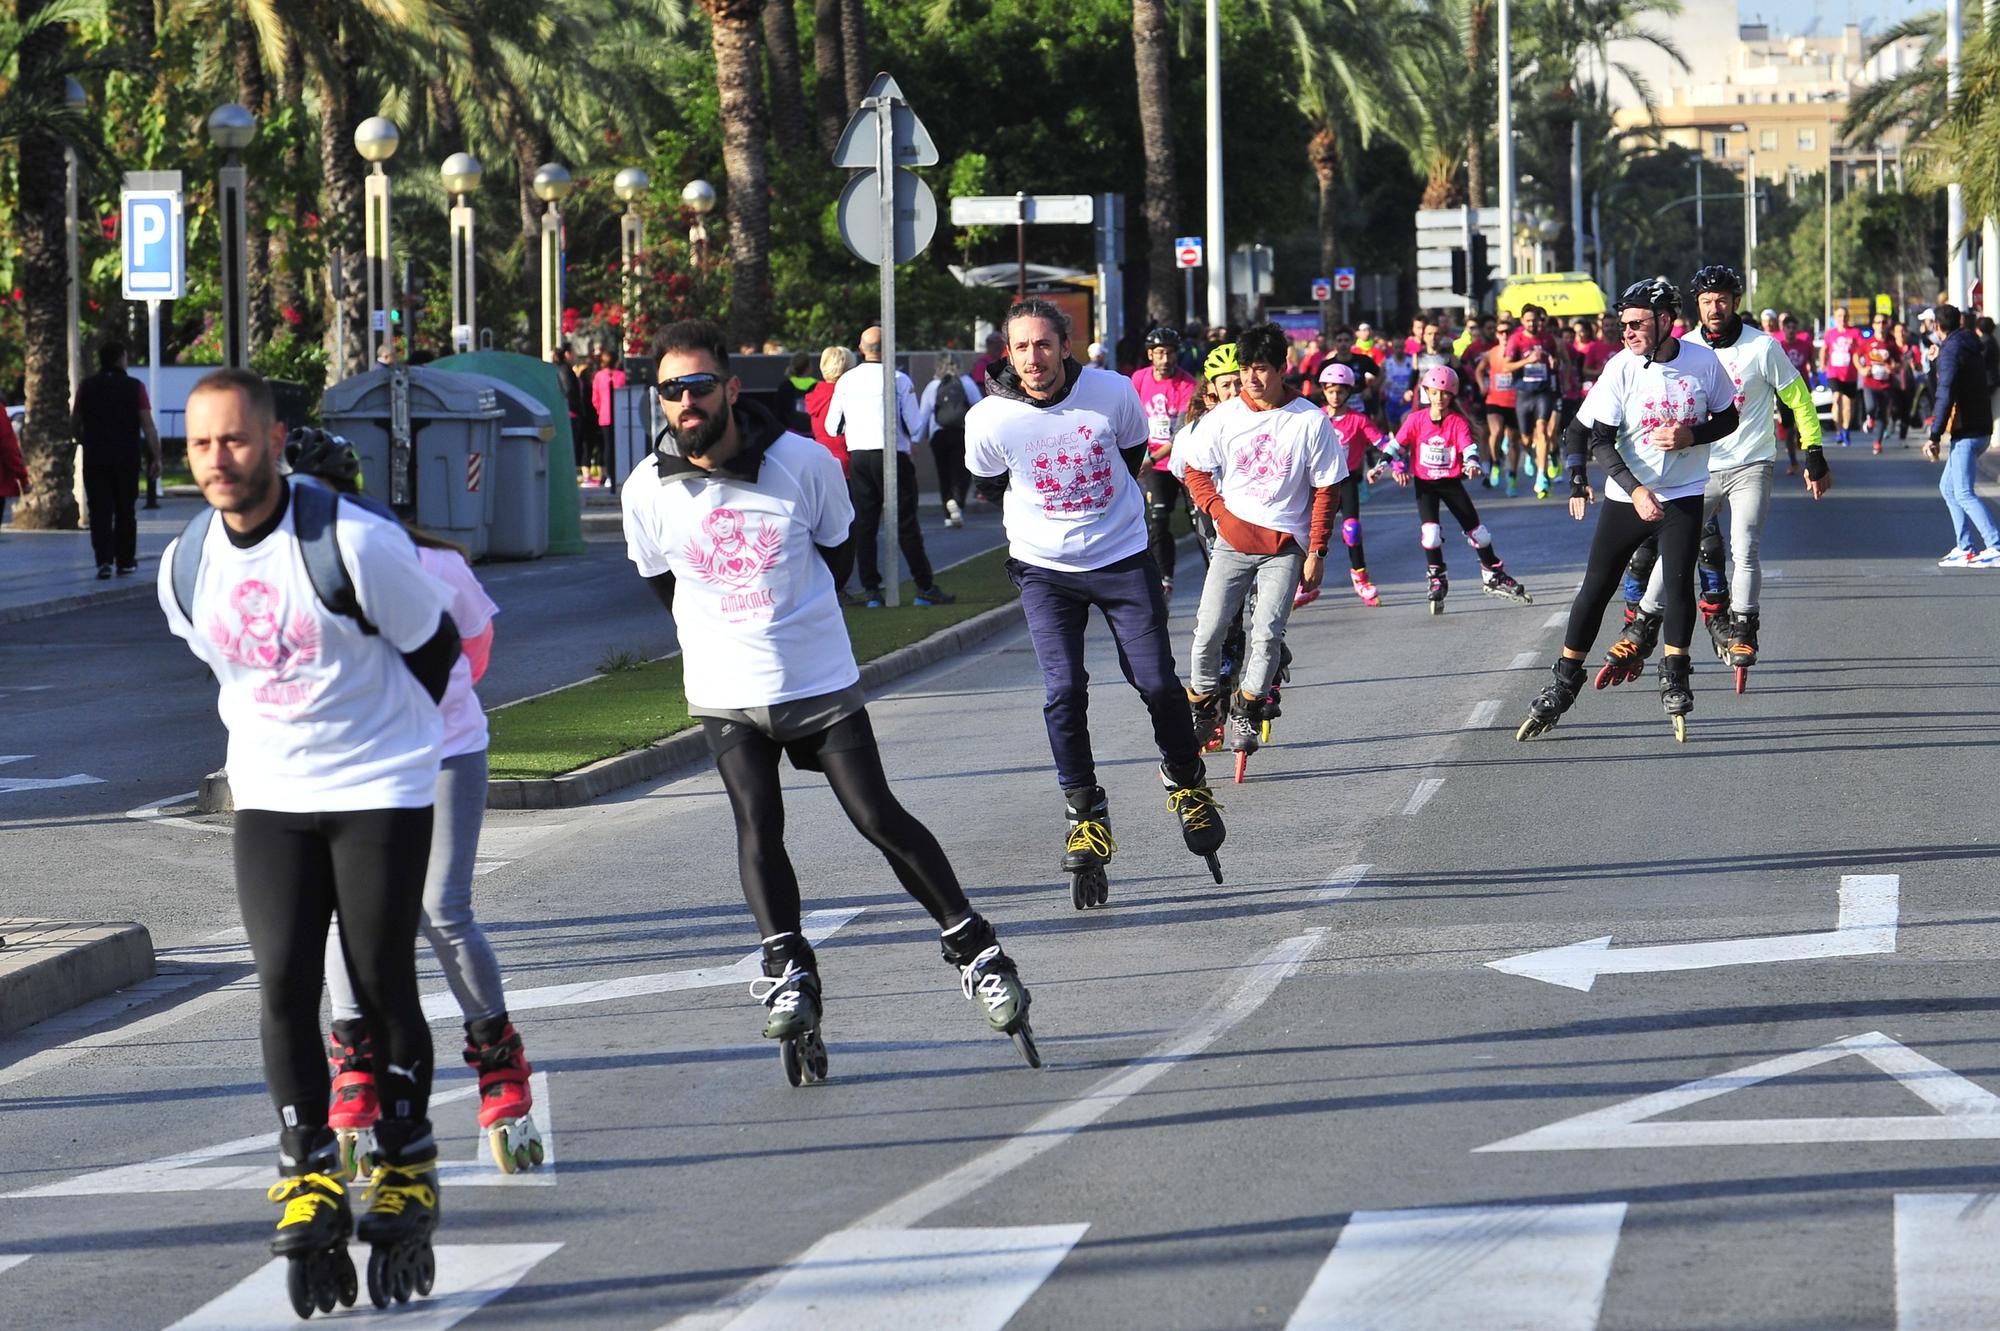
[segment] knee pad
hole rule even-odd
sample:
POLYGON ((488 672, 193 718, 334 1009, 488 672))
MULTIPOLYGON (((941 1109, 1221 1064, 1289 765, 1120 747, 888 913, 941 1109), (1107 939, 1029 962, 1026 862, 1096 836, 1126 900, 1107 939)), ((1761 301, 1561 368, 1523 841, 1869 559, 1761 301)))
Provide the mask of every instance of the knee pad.
POLYGON ((1342 538, 1345 545, 1351 548, 1361 543, 1361 524, 1358 518, 1348 518, 1343 520, 1341 530, 1342 538))
POLYGON ((1641 544, 1634 552, 1627 564, 1628 576, 1634 579, 1642 586, 1647 582, 1658 559, 1657 543, 1649 542, 1641 544))
POLYGON ((1724 538, 1718 526, 1712 521, 1703 531, 1699 548, 1699 562, 1708 569, 1718 571, 1724 568, 1726 557, 1724 538))
POLYGON ((1466 533, 1466 539, 1476 549, 1485 548, 1491 546, 1493 542, 1490 530, 1484 523, 1480 523, 1471 530, 1466 533))
POLYGON ((1434 522, 1426 522, 1421 525, 1420 540, 1421 546, 1426 550, 1435 550, 1441 548, 1441 528, 1439 524, 1434 522))
POLYGON ((1154 522, 1165 522, 1170 518, 1174 510, 1171 502, 1163 503, 1156 501, 1148 501, 1146 508, 1148 520, 1154 522))

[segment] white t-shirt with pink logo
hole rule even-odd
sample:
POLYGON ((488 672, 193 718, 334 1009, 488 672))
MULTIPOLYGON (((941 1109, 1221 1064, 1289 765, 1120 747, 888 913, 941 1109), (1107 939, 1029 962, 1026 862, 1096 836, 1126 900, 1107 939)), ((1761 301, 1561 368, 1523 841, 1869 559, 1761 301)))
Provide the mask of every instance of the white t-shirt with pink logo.
POLYGON ((1130 383, 1116 372, 1084 367, 1068 395, 1055 406, 1039 407, 1016 398, 990 394, 972 407, 967 416, 965 466, 974 477, 1009 476, 1003 512, 1012 556, 1022 562, 1061 571, 1081 572, 1104 567, 1147 549, 1143 498, 1120 452, 1148 442, 1148 424, 1130 383))
POLYGON ((305 569, 289 508, 276 529, 249 549, 234 547, 219 516, 208 524, 192 606, 195 623, 181 614, 172 585, 174 542, 160 560, 157 594, 170 628, 214 674, 219 686, 218 709, 229 734, 226 765, 238 807, 301 813, 432 806, 443 734, 439 709, 400 656, 432 639, 452 597, 446 587, 424 572, 413 544, 399 525, 346 503, 338 508, 338 546, 363 611, 380 633, 365 635, 357 621, 323 606, 305 569))
POLYGON ((1323 412, 1302 397, 1266 411, 1257 411, 1240 394, 1202 417, 1187 440, 1186 468, 1208 472, 1230 513, 1247 522, 1293 536, 1302 548, 1310 541, 1313 490, 1338 483, 1347 475, 1346 449, 1323 412))
POLYGON ((628 555, 643 577, 675 574, 673 613, 683 657, 683 686, 691 706, 742 711, 832 693, 858 683, 859 674, 830 571, 814 546, 836 546, 848 539, 854 513, 838 461, 819 444, 787 431, 767 448, 754 483, 721 471, 662 477, 653 454, 636 465, 621 494, 628 555))
MULTIPOLYGON (((450 613, 462 639, 474 639, 484 632, 499 610, 464 559, 454 551, 419 546, 418 553, 423 569, 451 592, 450 613)), ((447 759, 485 750, 490 742, 487 721, 474 687, 471 661, 462 655, 452 668, 445 695, 438 705, 444 729, 440 756, 447 759)))
MULTIPOLYGON (((1678 338, 1678 349, 1672 362, 1647 361, 1624 349, 1611 359, 1579 411, 1578 420, 1587 426, 1600 421, 1618 427, 1618 449, 1637 481, 1661 501, 1703 494, 1711 462, 1711 448, 1701 445, 1666 451, 1648 442, 1652 429, 1665 425, 1699 426, 1713 413, 1733 407, 1737 386, 1718 358, 1698 337, 1678 338)), ((1606 493, 1609 498, 1628 503, 1631 495, 1614 480, 1607 479, 1606 493)))

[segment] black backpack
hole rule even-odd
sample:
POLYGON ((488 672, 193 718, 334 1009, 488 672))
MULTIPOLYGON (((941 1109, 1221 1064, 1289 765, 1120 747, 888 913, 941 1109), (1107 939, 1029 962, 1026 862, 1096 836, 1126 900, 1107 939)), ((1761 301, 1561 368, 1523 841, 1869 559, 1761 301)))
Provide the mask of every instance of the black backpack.
MULTIPOLYGON (((355 586, 338 548, 337 510, 343 500, 394 520, 393 510, 375 500, 358 495, 344 496, 302 476, 290 487, 294 529, 308 577, 320 601, 328 610, 354 620, 365 635, 374 636, 378 631, 361 608, 355 586)), ((173 553, 172 585, 177 605, 185 618, 194 624, 193 601, 199 577, 203 547, 216 510, 205 507, 186 524, 173 553)))
POLYGON ((945 429, 956 428, 962 426, 969 408, 969 401, 961 378, 955 374, 938 381, 933 410, 933 420, 937 427, 945 429))

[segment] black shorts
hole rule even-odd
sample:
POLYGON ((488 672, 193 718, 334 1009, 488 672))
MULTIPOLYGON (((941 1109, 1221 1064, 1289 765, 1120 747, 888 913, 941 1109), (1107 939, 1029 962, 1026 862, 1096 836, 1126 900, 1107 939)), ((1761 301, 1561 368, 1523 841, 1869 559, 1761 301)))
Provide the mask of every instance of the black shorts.
POLYGON ((1524 435, 1532 432, 1537 422, 1553 421, 1557 414, 1559 399, 1555 391, 1539 392, 1518 392, 1515 412, 1517 421, 1524 435))
POLYGON ((1515 406, 1489 403, 1484 404, 1484 414, 1489 420, 1499 420, 1504 427, 1515 425, 1515 406))
MULTIPOLYGON (((824 771, 820 755, 873 747, 876 743, 868 713, 862 707, 825 729, 780 742, 796 770, 810 772, 824 771)), ((718 757, 762 732, 744 721, 714 717, 701 717, 704 735, 712 756, 718 757)))
POLYGON ((1843 380, 1828 378, 1827 383, 1831 391, 1837 395, 1852 399, 1860 396, 1860 387, 1857 381, 1843 380))

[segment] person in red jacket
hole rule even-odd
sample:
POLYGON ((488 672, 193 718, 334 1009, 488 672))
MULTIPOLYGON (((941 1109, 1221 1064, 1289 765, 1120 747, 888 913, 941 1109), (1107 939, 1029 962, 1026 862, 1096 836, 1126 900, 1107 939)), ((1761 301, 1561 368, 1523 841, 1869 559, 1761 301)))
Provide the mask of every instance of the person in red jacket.
POLYGON ((844 478, 849 471, 849 457, 844 435, 831 433, 825 427, 836 381, 859 361, 857 355, 846 347, 830 346, 823 350, 819 365, 821 381, 805 394, 803 405, 809 419, 814 438, 831 452, 839 462, 844 478))
POLYGON ((11 419, 6 410, 4 399, 0 399, 0 524, 4 524, 13 499, 25 493, 29 486, 29 476, 11 419))

